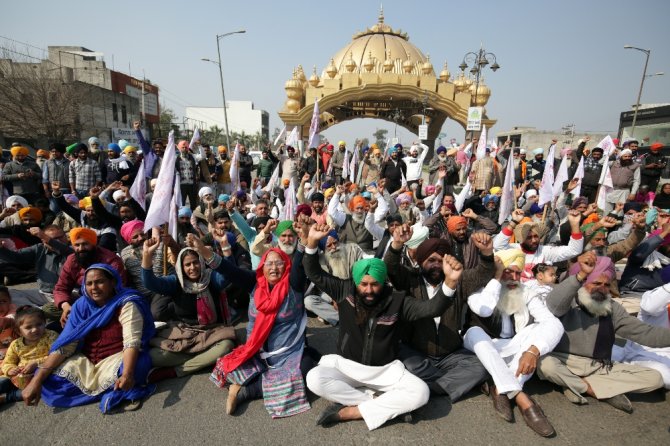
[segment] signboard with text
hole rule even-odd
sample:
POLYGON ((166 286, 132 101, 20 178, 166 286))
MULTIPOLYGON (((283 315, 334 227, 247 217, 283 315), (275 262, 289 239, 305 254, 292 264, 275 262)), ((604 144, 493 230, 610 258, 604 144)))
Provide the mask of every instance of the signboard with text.
MULTIPOLYGON (((129 142, 129 144, 140 149, 139 142, 134 129, 130 128, 112 128, 112 141, 117 142, 122 139, 123 139, 129 142)), ((145 139, 148 140, 148 134, 146 130, 142 129, 142 133, 145 139)))
POLYGON ((418 126, 418 136, 420 140, 427 140, 428 138, 428 126, 427 124, 423 124, 418 126))
POLYGON ((466 131, 480 131, 481 129, 482 116, 483 112, 483 107, 469 107, 468 111, 467 124, 466 131))

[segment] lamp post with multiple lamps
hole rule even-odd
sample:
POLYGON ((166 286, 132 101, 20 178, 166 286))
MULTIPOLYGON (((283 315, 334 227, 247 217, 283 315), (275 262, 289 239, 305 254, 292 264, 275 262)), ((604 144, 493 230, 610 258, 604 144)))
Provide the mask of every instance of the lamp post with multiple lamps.
POLYGON ((665 73, 660 72, 649 75, 646 74, 649 59, 651 50, 649 49, 645 49, 629 45, 625 45, 623 49, 632 49, 640 51, 645 53, 646 57, 644 67, 637 98, 633 118, 631 132, 631 137, 635 136, 634 135, 636 124, 639 107, 645 79, 648 77, 663 75, 665 73))
POLYGON ((217 42, 217 46, 218 62, 207 58, 203 58, 200 60, 212 63, 218 65, 219 69, 222 95, 224 117, 226 136, 226 143, 228 148, 231 149, 230 143, 230 139, 227 115, 227 109, 225 97, 225 92, 223 78, 221 57, 220 46, 220 40, 225 37, 230 35, 246 33, 246 30, 240 30, 226 33, 216 36, 217 42))
MULTIPOLYGON (((461 64, 460 63, 459 67, 463 73, 468 68, 470 68, 469 73, 475 77, 475 85, 474 96, 471 102, 471 105, 477 106, 477 98, 479 91, 480 78, 483 70, 487 65, 491 64, 489 68, 495 73, 500 67, 500 66, 497 62, 495 53, 487 52, 482 45, 478 52, 470 52, 466 53, 461 64)), ((471 139, 474 133, 475 132, 471 132, 471 139)))

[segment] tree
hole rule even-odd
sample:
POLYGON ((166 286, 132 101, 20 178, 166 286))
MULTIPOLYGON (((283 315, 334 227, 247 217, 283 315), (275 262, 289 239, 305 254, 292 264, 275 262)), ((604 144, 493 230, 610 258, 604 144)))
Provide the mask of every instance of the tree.
POLYGON ((64 141, 78 141, 81 128, 80 104, 84 102, 81 88, 78 82, 64 82, 59 75, 59 70, 47 63, 19 62, 11 58, 10 50, 6 49, 0 54, 0 131, 7 136, 31 140, 64 141))
POLYGON ((209 130, 203 130, 201 137, 202 137, 202 141, 208 143, 213 146, 226 145, 226 138, 224 129, 215 125, 209 128, 209 130))
POLYGON ((158 136, 162 138, 167 138, 171 130, 175 130, 174 136, 175 140, 181 137, 181 133, 178 124, 176 124, 177 120, 177 116, 173 110, 162 105, 161 109, 159 121, 158 136))
POLYGON ((388 134, 388 130, 386 129, 378 129, 373 133, 373 137, 375 140, 377 145, 381 148, 385 147, 386 141, 386 135, 388 134))

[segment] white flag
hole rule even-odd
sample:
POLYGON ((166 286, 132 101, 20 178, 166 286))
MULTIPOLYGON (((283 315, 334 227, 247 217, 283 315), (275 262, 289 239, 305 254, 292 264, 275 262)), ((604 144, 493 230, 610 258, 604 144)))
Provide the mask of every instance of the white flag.
POLYGON ((507 163, 505 175, 503 182, 503 188, 500 203, 498 224, 503 224, 503 223, 511 213, 516 199, 514 187, 514 163, 511 161, 507 163))
POLYGON ((482 127, 482 131, 477 145, 476 152, 476 158, 477 160, 482 159, 486 157, 486 133, 487 135, 486 127, 484 124, 482 127))
POLYGON ((312 118, 310 126, 309 137, 308 148, 317 147, 319 142, 319 112, 318 99, 315 99, 314 109, 312 118))
POLYGON ((356 179, 357 167, 359 163, 359 158, 358 154, 359 150, 356 146, 353 151, 353 153, 349 168, 349 178, 352 183, 356 183, 356 179))
POLYGON ((571 192, 574 198, 580 196, 581 192, 582 180, 584 176, 584 156, 582 156, 579 163, 575 173, 572 179, 577 179, 579 180, 577 185, 571 192))
POLYGON ((568 166, 567 168, 568 161, 568 157, 567 152, 563 157, 556 176, 553 187, 553 198, 555 199, 561 194, 563 187, 563 183, 568 180, 568 166))
POLYGON ((194 131, 193 135, 189 144, 189 148, 192 150, 197 146, 195 145, 199 145, 201 137, 200 138, 200 133, 198 128, 197 127, 194 131))
POLYGON ((284 196, 285 200, 283 210, 283 220, 293 220, 295 216, 296 206, 296 198, 295 187, 293 178, 291 178, 289 185, 284 191, 284 196))
POLYGON ((295 148, 298 148, 299 135, 298 134, 298 128, 296 125, 290 133, 287 138, 286 143, 287 146, 291 146, 295 148))
POLYGON ((547 158, 544 169, 540 187, 539 190, 539 197, 538 204, 541 208, 545 204, 551 202, 553 198, 554 172, 554 165, 555 157, 554 159, 555 144, 552 144, 549 149, 547 158))
POLYGON ((597 201, 596 201, 599 208, 603 210, 606 208, 607 196, 614 190, 611 172, 607 158, 603 157, 605 160, 605 164, 603 167, 603 173, 601 177, 600 187, 598 192, 597 201))
POLYGON ((345 152, 344 157, 342 169, 342 178, 346 179, 349 175, 350 162, 349 155, 349 150, 345 148, 345 152))
POLYGON ((472 156, 472 142, 470 142, 463 150, 469 160, 472 156))
POLYGON ((274 170, 272 175, 266 186, 262 190, 269 192, 273 193, 272 192, 277 183, 279 176, 279 163, 274 170))
MULTIPOLYGON (((607 162, 610 156, 614 151, 616 147, 610 135, 608 135, 601 140, 597 146, 603 149, 603 155, 602 159, 607 162)), ((603 169, 600 179, 600 183, 601 185, 604 178, 605 169, 603 169)))
POLYGON ((129 190, 130 196, 140 205, 142 209, 146 211, 146 181, 144 165, 144 158, 141 162, 135 179, 129 190))
POLYGON ((169 211, 170 213, 168 221, 168 231, 175 241, 178 240, 178 211, 181 206, 182 200, 180 186, 180 176, 178 172, 176 172, 175 177, 175 183, 171 201, 170 200, 169 211))
POLYGON ((276 146, 279 141, 282 137, 286 135, 286 126, 284 126, 281 131, 278 135, 273 144, 273 146, 276 146))
MULTIPOLYGON (((170 207, 165 205, 172 199, 176 168, 161 168, 159 173, 151 204, 148 210, 145 222, 145 230, 148 231, 169 221, 170 207)), ((175 166, 176 160, 176 149, 174 141, 174 132, 170 131, 168 142, 161 165, 166 167, 175 166)))
POLYGON ((469 178, 468 178, 465 185, 459 194, 455 198, 455 204, 456 210, 460 213, 463 207, 465 201, 472 196, 472 186, 470 182, 469 178))
POLYGON ((442 202, 444 194, 444 190, 442 190, 442 186, 443 180, 442 178, 437 178, 435 185, 436 187, 440 185, 440 191, 433 201, 432 204, 432 209, 431 214, 435 214, 435 213, 439 212, 442 202))
POLYGON ((231 160, 229 173, 231 180, 231 187, 233 192, 237 192, 240 188, 239 165, 239 143, 236 142, 233 158, 231 160))
POLYGON ((403 187, 407 187, 407 182, 406 178, 404 174, 401 169, 401 186, 403 187))

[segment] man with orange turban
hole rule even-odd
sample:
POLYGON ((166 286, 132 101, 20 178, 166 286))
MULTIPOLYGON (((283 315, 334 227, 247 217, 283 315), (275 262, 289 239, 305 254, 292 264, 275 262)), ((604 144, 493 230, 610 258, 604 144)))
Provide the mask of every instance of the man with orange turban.
MULTIPOLYGON (((382 219, 387 210, 387 206, 378 206, 376 213, 367 213, 368 207, 368 201, 360 195, 356 195, 349 200, 348 207, 349 213, 345 213, 340 206, 340 198, 344 196, 345 192, 344 186, 338 185, 335 193, 328 203, 328 213, 332 218, 338 229, 339 238, 341 243, 356 243, 368 254, 373 254, 373 243, 374 239, 372 234, 368 228, 375 224, 373 223, 382 219)), ((379 201, 384 200, 380 193, 376 193, 375 198, 379 201)))
POLYGON ((120 273, 124 287, 126 283, 126 273, 122 259, 113 252, 96 245, 98 240, 98 234, 92 229, 80 227, 70 230, 70 239, 74 253, 69 255, 64 264, 59 278, 54 288, 54 308, 49 308, 49 313, 56 314, 58 309, 62 310, 61 323, 64 327, 72 305, 78 297, 78 294, 73 295, 73 290, 79 290, 87 268, 94 263, 104 263, 110 265, 120 273))
POLYGON ((471 236, 473 232, 482 231, 492 236, 497 230, 496 223, 485 217, 476 214, 472 209, 468 208, 460 215, 456 215, 444 216, 442 211, 429 218, 425 221, 425 225, 432 228, 431 237, 438 237, 446 240, 449 246, 448 253, 453 256, 468 269, 476 268, 479 263, 479 251, 475 245, 471 236), (446 227, 446 231, 440 231, 440 227, 446 227), (469 230, 471 222, 474 230, 469 230))
POLYGON ((41 183, 42 172, 36 162, 27 158, 29 152, 27 148, 19 145, 14 145, 10 150, 13 160, 5 164, 2 176, 4 182, 13 184, 13 194, 22 196, 30 203, 34 203, 36 199, 43 195, 41 183))

